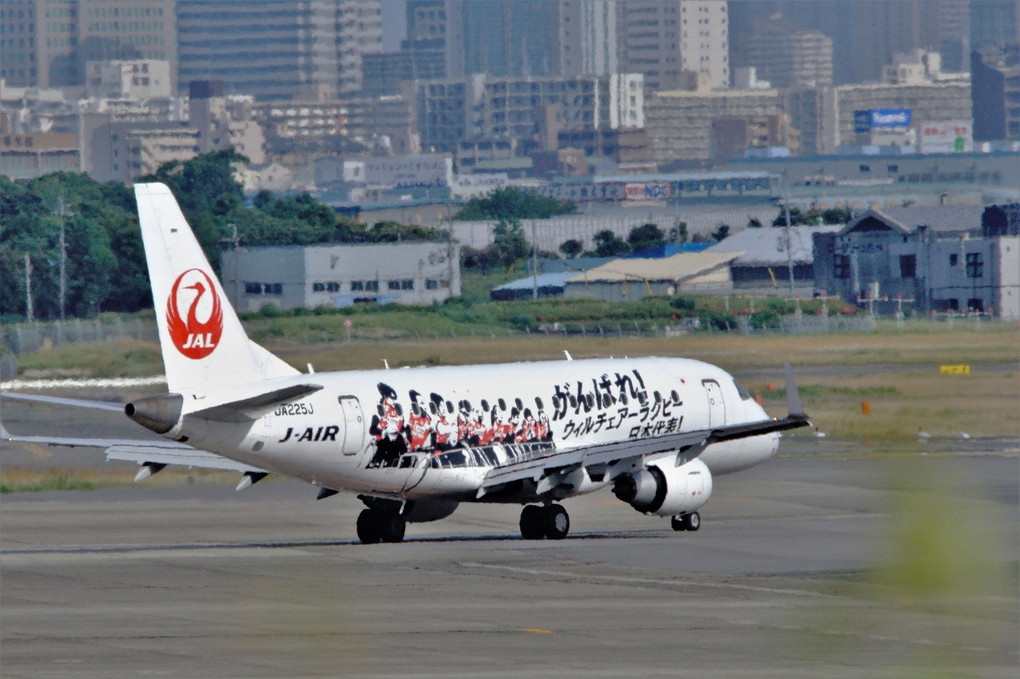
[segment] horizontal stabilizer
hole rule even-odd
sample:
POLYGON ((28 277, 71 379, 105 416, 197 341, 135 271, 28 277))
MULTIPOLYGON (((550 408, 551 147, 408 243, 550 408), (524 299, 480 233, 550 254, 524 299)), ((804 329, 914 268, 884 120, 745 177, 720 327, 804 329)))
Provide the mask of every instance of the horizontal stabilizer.
POLYGON ((25 394, 10 392, 0 392, 0 398, 11 399, 58 405, 105 410, 115 412, 123 412, 123 404, 116 403, 105 401, 76 399, 36 394, 25 394))
POLYGON ((266 392, 250 397, 191 412, 189 415, 205 419, 224 422, 245 422, 257 419, 258 415, 250 415, 247 411, 256 411, 272 407, 307 395, 321 390, 324 386, 313 384, 298 384, 266 392))

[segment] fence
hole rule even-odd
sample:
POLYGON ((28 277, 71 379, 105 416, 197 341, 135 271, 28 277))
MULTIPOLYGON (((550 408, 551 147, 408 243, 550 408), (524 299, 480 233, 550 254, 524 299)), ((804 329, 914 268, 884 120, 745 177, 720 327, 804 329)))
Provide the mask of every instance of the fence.
MULTIPOLYGON (((876 331, 879 317, 874 315, 810 314, 798 312, 779 317, 773 327, 754 328, 748 315, 737 315, 735 325, 719 328, 692 318, 670 323, 647 321, 541 323, 536 327, 525 325, 499 327, 470 325, 447 332, 435 332, 367 327, 362 332, 346 330, 332 334, 328 332, 307 332, 290 340, 307 344, 347 341, 373 341, 391 339, 438 339, 448 337, 501 337, 526 335, 675 337, 693 332, 752 335, 801 335, 876 331)), ((131 338, 155 343, 159 340, 155 320, 114 318, 25 323, 0 326, 0 345, 5 345, 16 354, 34 352, 45 346, 56 346, 80 342, 113 341, 131 338)), ((928 322, 949 327, 978 328, 1001 320, 985 314, 934 313, 927 319, 914 319, 911 324, 928 322)), ((905 331, 907 324, 901 314, 894 318, 896 327, 905 331)))
POLYGON ((158 342, 158 334, 155 320, 145 320, 137 318, 127 318, 114 317, 99 319, 74 319, 63 321, 20 323, 0 326, 0 344, 10 348, 16 355, 36 351, 45 346, 60 346, 65 344, 83 342, 113 341, 131 338, 145 341, 158 342))

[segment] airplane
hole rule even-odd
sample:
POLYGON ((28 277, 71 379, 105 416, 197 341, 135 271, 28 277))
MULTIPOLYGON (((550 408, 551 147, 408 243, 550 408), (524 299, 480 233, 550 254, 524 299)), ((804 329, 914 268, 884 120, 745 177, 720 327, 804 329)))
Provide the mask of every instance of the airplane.
MULTIPOLYGON (((14 435, 0 426, 0 439, 59 445, 101 445, 109 459, 138 462, 137 482, 173 464, 240 471, 240 491, 275 473, 317 486, 318 500, 342 492, 356 493, 365 505, 355 529, 361 543, 402 542, 407 524, 444 519, 463 502, 522 504, 519 526, 523 539, 564 539, 569 532, 570 518, 560 501, 609 487, 616 498, 644 514, 670 517, 674 531, 699 530, 699 510, 711 497, 714 477, 748 468, 775 456, 781 432, 809 425, 788 363, 785 369, 788 415, 774 420, 725 370, 705 362, 680 358, 611 358, 551 361, 448 367, 429 367, 302 373, 249 339, 170 189, 160 182, 134 185, 167 382, 168 393, 138 398, 122 407, 127 417, 167 439, 162 441, 74 439, 14 435)), ((6 393, 4 397, 56 401, 66 405, 111 408, 110 403, 6 393)))

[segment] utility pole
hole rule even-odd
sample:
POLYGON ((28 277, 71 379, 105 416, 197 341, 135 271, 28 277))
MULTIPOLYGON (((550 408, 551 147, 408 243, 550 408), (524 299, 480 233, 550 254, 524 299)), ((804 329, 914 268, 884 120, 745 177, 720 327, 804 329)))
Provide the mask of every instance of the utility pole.
POLYGON ((32 268, 30 254, 24 252, 25 268, 26 309, 27 322, 32 322, 34 319, 31 286, 31 276, 32 268))
POLYGON ((58 214, 60 218, 60 223, 59 244, 60 252, 59 271, 60 275, 59 286, 59 299, 60 317, 61 321, 66 320, 65 315, 66 289, 66 250, 65 223, 64 219, 65 215, 63 196, 58 197, 58 214))
POLYGON ((536 224, 536 220, 532 219, 532 261, 533 283, 533 299, 537 300, 538 296, 537 273, 537 247, 536 224))
POLYGON ((794 268, 792 256, 792 244, 791 227, 789 209, 789 193, 787 192, 784 204, 786 227, 785 225, 787 252, 790 297, 794 298, 794 268))
POLYGON ((236 223, 228 223, 227 225, 231 230, 232 235, 230 239, 221 239, 220 243, 231 243, 234 260, 234 296, 233 303, 235 307, 240 308, 239 275, 239 243, 236 223))

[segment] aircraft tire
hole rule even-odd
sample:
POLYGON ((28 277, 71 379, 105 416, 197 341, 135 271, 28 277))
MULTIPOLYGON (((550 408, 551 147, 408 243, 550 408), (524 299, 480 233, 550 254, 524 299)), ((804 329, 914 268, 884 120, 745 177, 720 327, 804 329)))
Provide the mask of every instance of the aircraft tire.
POLYGON ((378 520, 378 512, 368 509, 364 509, 359 515, 357 521, 357 534, 360 541, 364 544, 376 544, 382 540, 381 526, 378 520))
POLYGON ((399 543, 403 541, 406 529, 406 521, 401 515, 387 512, 380 512, 378 517, 381 537, 381 541, 388 543, 399 543))
POLYGON ((569 515, 562 505, 554 504, 550 504, 542 509, 542 524, 545 537, 551 540, 558 540, 563 539, 568 535, 570 524, 569 515))
POLYGON ((683 531, 697 531, 700 527, 700 514, 696 511, 690 513, 672 517, 671 522, 671 526, 673 530, 678 532, 683 531))
POLYGON ((536 505, 526 505, 522 510, 519 524, 522 537, 527 540, 533 540, 542 539, 545 535, 543 520, 542 508, 536 505))

